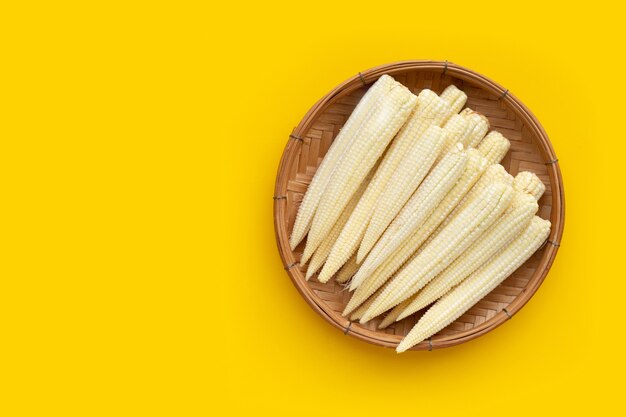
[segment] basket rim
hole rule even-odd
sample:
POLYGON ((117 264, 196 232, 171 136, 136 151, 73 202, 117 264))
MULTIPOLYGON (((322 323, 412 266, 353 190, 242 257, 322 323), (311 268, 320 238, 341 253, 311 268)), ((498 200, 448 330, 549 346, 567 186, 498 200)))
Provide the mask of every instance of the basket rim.
MULTIPOLYGON (((547 134, 539 121, 525 105, 507 89, 485 76, 467 68, 448 61, 426 60, 407 60, 377 66, 358 73, 341 83, 316 102, 309 110, 289 135, 290 139, 302 137, 306 133, 318 114, 322 112, 338 98, 370 84, 384 74, 392 75, 410 70, 439 71, 459 79, 473 83, 504 100, 531 131, 537 139, 539 149, 544 155, 552 190, 552 209, 550 215, 552 226, 546 249, 543 254, 526 290, 516 297, 509 306, 476 327, 448 336, 438 336, 414 346, 411 350, 430 350, 457 345, 476 338, 496 328, 509 319, 529 301, 543 282, 556 257, 564 230, 565 210, 565 199, 561 172, 558 160, 547 134)), ((276 241, 283 264, 291 280, 301 295, 313 309, 336 328, 359 339, 384 347, 395 348, 403 336, 373 331, 360 326, 352 326, 352 322, 333 311, 323 303, 318 303, 317 298, 296 266, 297 262, 288 242, 288 235, 285 225, 286 194, 287 184, 286 176, 287 164, 302 142, 298 140, 289 140, 283 152, 278 169, 275 186, 274 199, 274 224, 276 241)))

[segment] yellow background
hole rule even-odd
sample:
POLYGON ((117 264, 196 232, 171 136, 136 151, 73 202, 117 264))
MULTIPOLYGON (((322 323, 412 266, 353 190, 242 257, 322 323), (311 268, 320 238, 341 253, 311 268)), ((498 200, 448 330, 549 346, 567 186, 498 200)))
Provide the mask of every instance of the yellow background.
POLYGON ((599 0, 579 7, 567 2, 353 2, 319 1, 274 3, 96 2, 2 5, 0 15, 0 144, 1 223, 0 288, 0 415, 305 415, 328 416, 379 415, 546 415, 623 412, 623 301, 626 288, 623 265, 624 75, 622 12, 599 0), (332 87, 361 70, 384 63, 413 58, 446 59, 485 74, 512 91, 536 114, 551 138, 563 171, 567 206, 565 232, 555 264, 535 297, 508 323, 476 341, 442 351, 398 354, 345 336, 321 319, 301 298, 284 272, 274 241, 271 200, 278 163, 289 133, 309 107, 332 87))

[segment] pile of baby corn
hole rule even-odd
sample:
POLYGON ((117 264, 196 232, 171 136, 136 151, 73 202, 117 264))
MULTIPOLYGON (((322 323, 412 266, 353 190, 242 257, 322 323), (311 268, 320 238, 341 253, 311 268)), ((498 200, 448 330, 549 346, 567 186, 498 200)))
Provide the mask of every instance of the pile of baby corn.
POLYGON ((439 96, 426 88, 416 96, 390 76, 384 74, 365 94, 335 139, 315 174, 301 203, 290 239, 292 250, 307 236, 300 265, 308 264, 306 279, 315 275, 322 284, 332 279, 347 285, 352 295, 342 315, 364 323, 386 312, 379 327, 383 328, 430 305, 428 309, 397 347, 400 353, 440 331, 467 311, 525 262, 548 239, 551 223, 535 216, 545 186, 534 173, 520 172, 514 179, 499 163, 509 150, 510 142, 498 131, 490 131, 486 117, 464 106, 468 96, 452 84, 439 96))

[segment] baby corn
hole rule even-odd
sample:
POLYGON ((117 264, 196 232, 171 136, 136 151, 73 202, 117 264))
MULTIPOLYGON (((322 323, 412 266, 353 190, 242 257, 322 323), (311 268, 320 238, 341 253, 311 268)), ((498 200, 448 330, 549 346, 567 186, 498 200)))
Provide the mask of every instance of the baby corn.
POLYGON ((551 225, 548 221, 535 216, 524 232, 501 252, 495 256, 457 287, 450 292, 430 308, 401 342, 396 349, 398 353, 403 352, 436 333, 454 321, 489 293, 518 268, 543 244, 548 237, 551 225))

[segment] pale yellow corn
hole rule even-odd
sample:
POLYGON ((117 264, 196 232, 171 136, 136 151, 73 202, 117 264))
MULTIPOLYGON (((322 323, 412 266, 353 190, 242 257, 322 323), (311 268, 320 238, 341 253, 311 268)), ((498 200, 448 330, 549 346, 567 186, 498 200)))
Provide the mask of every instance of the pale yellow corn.
POLYGON ((467 95, 462 91, 455 86, 451 85, 444 90, 440 96, 442 99, 448 103, 454 115, 462 109, 465 104, 467 100, 467 95))
POLYGON ((464 144, 469 147, 477 147, 489 130, 489 123, 487 118, 481 114, 469 108, 466 108, 459 114, 467 119, 470 125, 469 131, 464 141, 464 144))
POLYGON ((414 298, 409 298, 396 306, 387 313, 385 317, 379 325, 378 328, 383 329, 387 327, 396 321, 399 321, 398 317, 411 302, 414 298))
POLYGON ((461 143, 464 147, 469 148, 476 147, 486 134, 489 126, 487 119, 483 116, 470 109, 465 109, 459 114, 455 114, 449 119, 444 128, 448 134, 446 144, 444 147, 444 153, 450 150, 457 143, 461 143))
MULTIPOLYGON (((468 117, 463 117, 457 114, 455 114, 447 121, 443 129, 445 136, 444 148, 437 158, 434 164, 438 164, 442 158, 455 148, 460 143, 464 146, 473 127, 470 123, 468 117)), ((360 255, 357 259, 360 261, 365 257, 369 245, 365 243, 359 251, 360 255)))
MULTIPOLYGON (((385 288, 383 287, 376 292, 368 299, 359 306, 355 306, 355 307, 359 307, 350 315, 350 320, 354 321, 360 319, 363 314, 371 305, 375 299, 380 293, 385 288)), ((344 311, 343 315, 345 316, 349 314, 344 311)))
POLYGON ((513 184, 514 188, 528 193, 532 195, 536 200, 539 200, 545 191, 546 188, 542 181, 538 178, 536 174, 527 171, 523 171, 518 173, 515 177, 513 184))
MULTIPOLYGON (((452 190, 448 193, 422 226, 411 234, 409 238, 386 260, 373 273, 363 272, 362 284, 358 287, 353 296, 356 302, 362 302, 381 286, 420 248, 423 243, 447 217, 451 211, 455 208, 484 172, 487 166, 486 161, 474 148, 466 151, 468 158, 468 162, 462 175, 452 190)), ((403 209, 397 220, 401 222, 405 215, 411 214, 409 210, 403 209)), ((361 265, 357 274, 361 274, 361 271, 365 271, 365 265, 361 265)), ((390 227, 396 229, 395 221, 390 227)), ((394 235, 394 229, 389 234, 394 235)), ((369 256, 364 262, 369 261, 369 256)))
POLYGON ((341 214, 341 215, 329 233, 311 256, 310 246, 307 243, 299 264, 304 264, 311 258, 306 275, 306 280, 309 280, 312 275, 320 268, 327 258, 329 253, 343 228, 347 222, 349 218, 368 185, 368 180, 366 178, 341 214))
POLYGON ((451 263, 473 243, 504 211, 511 201, 513 191, 510 185, 498 182, 486 188, 479 198, 475 200, 442 230, 440 234, 427 246, 408 264, 395 277, 363 316, 360 321, 365 322, 400 303, 414 294, 451 263))
POLYGON ((396 271, 412 262, 419 253, 413 247, 409 246, 411 242, 407 242, 401 249, 396 252, 392 258, 386 261, 360 285, 356 289, 350 300, 353 304, 349 303, 344 311, 348 312, 357 306, 374 293, 382 288, 386 284, 396 271))
POLYGON ((442 151, 436 161, 440 161, 443 156, 453 149, 460 142, 465 148, 465 139, 470 127, 470 124, 468 120, 460 115, 454 113, 447 121, 443 128, 445 135, 445 142, 442 151))
POLYGON ((396 349, 399 353, 405 351, 441 330, 458 318, 488 294, 517 269, 543 244, 548 237, 551 225, 548 221, 535 216, 523 233, 503 250, 486 263, 458 286, 452 290, 430 308, 401 342, 396 349))
MULTIPOLYGON (((501 182, 513 186, 514 177, 509 174, 502 165, 495 163, 488 165, 488 166, 483 174, 459 204, 458 208, 453 211, 452 214, 453 215, 464 209, 471 201, 479 197, 484 191, 488 187, 495 182, 501 182)), ((488 160, 486 164, 490 164, 488 160)))
MULTIPOLYGON (((357 287, 344 310, 343 315, 345 316, 356 308, 369 298, 373 301, 374 294, 379 293, 386 286, 384 285, 388 280, 386 276, 385 280, 375 274, 367 280, 364 283, 357 287)), ((391 272, 390 276, 394 274, 391 272)), ((409 262, 413 259, 412 257, 409 262)))
MULTIPOLYGON (((415 144, 402 161, 388 183, 378 200, 358 251, 357 262, 361 262, 391 222, 427 176, 444 145, 445 137, 442 127, 431 126, 415 144)), ((463 166, 458 171, 460 176, 463 166)))
POLYGON ((355 140, 360 129, 366 120, 372 116, 380 104, 383 97, 395 83, 392 77, 383 74, 370 88, 360 101, 331 145, 316 172, 300 205, 290 239, 290 245, 293 250, 302 240, 310 228, 312 220, 323 193, 334 171, 342 156, 355 140))
POLYGON ((496 164, 489 165, 480 178, 452 211, 446 219, 441 223, 436 231, 431 235, 431 239, 435 237, 446 225, 452 221, 457 214, 463 210, 484 192, 484 190, 494 182, 502 182, 513 186, 514 178, 506 171, 502 165, 496 163, 496 164))
POLYGON ((421 91, 417 99, 417 104, 416 108, 407 122, 400 131, 385 154, 379 168, 376 172, 365 193, 358 203, 347 223, 333 247, 319 276, 323 280, 328 280, 350 257, 358 248, 374 210, 376 202, 407 152, 421 137, 428 127, 432 125, 441 125, 450 112, 449 106, 432 91, 427 89, 421 91))
MULTIPOLYGON (((350 289, 356 289, 368 274, 372 272, 397 250, 406 239, 425 222, 452 189, 463 174, 468 162, 468 153, 458 149, 447 154, 442 160, 430 173, 414 194, 410 198, 398 216, 387 229, 375 248, 363 263, 364 269, 356 275, 351 284, 350 289)), ((390 211, 395 217, 395 212, 386 205, 381 205, 376 214, 382 211, 390 211)))
MULTIPOLYGON (((407 258, 424 244, 428 245, 457 214, 464 209, 488 186, 494 182, 499 181, 512 185, 514 179, 500 164, 494 164, 484 169, 487 160, 484 156, 480 158, 481 168, 476 171, 477 164, 468 164, 470 168, 444 201, 444 205, 436 211, 437 215, 425 223, 423 228, 412 237, 410 242, 402 246, 400 242, 396 241, 395 248, 402 248, 386 262, 386 266, 378 272, 388 276, 397 270, 407 258)), ((373 273, 373 269, 368 263, 364 262, 363 267, 359 270, 360 275, 368 275, 373 273)), ((396 238, 401 241, 408 239, 407 234, 396 238)), ((467 150, 475 155, 481 153, 475 150, 467 150)), ((474 162, 478 157, 474 155, 474 162)), ((380 265, 380 259, 376 263, 380 265)))
POLYGON ((452 288, 460 283, 489 259, 508 245, 523 232, 538 209, 538 204, 533 196, 523 191, 516 191, 513 200, 503 215, 460 256, 448 267, 416 294, 408 306, 398 315, 397 320, 401 320, 426 306, 441 297, 452 288))
POLYGON ((356 261, 356 256, 352 256, 343 266, 339 271, 335 280, 338 283, 344 283, 348 281, 356 272, 360 268, 356 261))
POLYGON ((411 113, 416 104, 417 97, 399 83, 395 84, 380 100, 380 106, 361 126, 353 143, 344 154, 333 173, 322 196, 314 216, 307 240, 307 244, 312 246, 311 251, 315 250, 330 231, 343 210, 364 179, 367 174, 385 150, 389 143, 400 129, 411 113))
POLYGON ((498 163, 504 158, 510 147, 510 142, 500 133, 496 131, 492 131, 484 137, 477 147, 478 151, 482 153, 491 164, 498 163))

